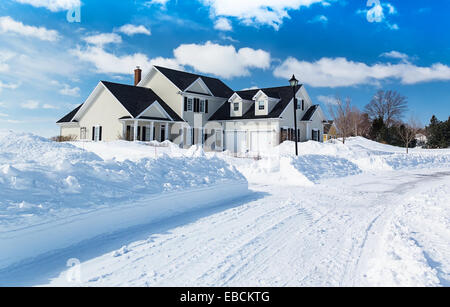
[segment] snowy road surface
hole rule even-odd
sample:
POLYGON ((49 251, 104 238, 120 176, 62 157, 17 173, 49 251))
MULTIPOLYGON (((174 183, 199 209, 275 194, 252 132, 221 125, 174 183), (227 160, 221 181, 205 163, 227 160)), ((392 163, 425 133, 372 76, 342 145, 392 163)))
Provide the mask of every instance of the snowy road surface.
POLYGON ((238 201, 186 214, 164 221, 93 239, 73 247, 40 257, 15 268, 0 271, 0 285, 109 286, 362 286, 366 285, 437 286, 450 286, 450 170, 437 170, 391 171, 364 174, 325 181, 310 187, 293 187, 277 185, 253 185, 254 194, 238 201), (71 258, 80 259, 80 282, 68 282, 66 261, 71 258))

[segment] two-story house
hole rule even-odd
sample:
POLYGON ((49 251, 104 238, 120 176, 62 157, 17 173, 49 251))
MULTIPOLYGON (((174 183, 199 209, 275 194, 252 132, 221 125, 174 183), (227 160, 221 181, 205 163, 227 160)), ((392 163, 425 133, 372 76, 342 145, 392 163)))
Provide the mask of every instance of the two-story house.
POLYGON ((84 103, 58 121, 62 136, 73 136, 76 140, 109 141, 121 139, 132 141, 161 141, 169 140, 183 147, 199 144, 203 145, 208 149, 220 151, 227 150, 236 153, 255 153, 267 150, 286 140, 293 140, 296 132, 300 141, 314 140, 322 142, 324 125, 326 119, 319 105, 314 106, 303 85, 298 86, 296 91, 298 131, 294 132, 294 119, 293 90, 290 86, 248 90, 235 92, 219 79, 175 70, 162 67, 154 66, 142 80, 140 68, 135 69, 135 86, 101 81, 84 103))

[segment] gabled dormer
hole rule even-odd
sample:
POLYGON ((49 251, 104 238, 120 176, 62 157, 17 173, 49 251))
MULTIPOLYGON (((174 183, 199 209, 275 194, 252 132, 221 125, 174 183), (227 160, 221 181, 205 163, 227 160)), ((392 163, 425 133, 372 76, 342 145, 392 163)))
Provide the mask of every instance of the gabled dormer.
POLYGON ((271 97, 262 90, 259 90, 254 96, 252 100, 254 101, 255 107, 255 116, 267 116, 272 110, 280 100, 280 98, 278 97, 271 97))
POLYGON ((188 87, 184 90, 185 92, 190 93, 205 95, 210 96, 214 96, 211 91, 202 79, 200 76, 196 81, 195 81, 188 87))
POLYGON ((250 109, 253 104, 252 100, 245 99, 241 97, 238 93, 234 93, 229 99, 230 117, 241 117, 250 109))

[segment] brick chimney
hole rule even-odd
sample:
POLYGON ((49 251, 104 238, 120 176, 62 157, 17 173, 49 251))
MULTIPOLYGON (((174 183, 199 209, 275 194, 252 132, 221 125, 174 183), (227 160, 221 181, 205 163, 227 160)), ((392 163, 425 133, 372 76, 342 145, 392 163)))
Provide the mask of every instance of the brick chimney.
POLYGON ((137 66, 134 72, 135 72, 134 84, 135 86, 141 81, 142 75, 142 71, 139 66, 137 66))

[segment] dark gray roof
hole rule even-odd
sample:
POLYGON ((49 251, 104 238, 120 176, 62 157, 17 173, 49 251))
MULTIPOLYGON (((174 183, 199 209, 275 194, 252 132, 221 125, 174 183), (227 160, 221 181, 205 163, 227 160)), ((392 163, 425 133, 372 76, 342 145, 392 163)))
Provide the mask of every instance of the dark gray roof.
MULTIPOLYGON (((154 91, 148 88, 134 86, 104 81, 100 81, 117 99, 133 117, 136 117, 148 108, 153 103, 157 101, 161 106, 174 121, 183 121, 178 114, 171 109, 154 91)), ((58 123, 65 123, 72 122, 75 115, 81 107, 81 105, 61 119, 58 123)))
POLYGON ((312 117, 316 111, 318 109, 319 105, 314 105, 310 107, 305 114, 302 119, 302 121, 310 121, 312 117))
POLYGON ((68 123, 72 122, 73 119, 75 115, 82 106, 84 104, 82 104, 76 108, 59 120, 57 123, 68 123))
POLYGON ((108 89, 118 100, 127 110, 133 117, 136 117, 148 108, 153 102, 158 101, 158 102, 174 121, 183 121, 156 93, 152 90, 148 88, 134 86, 102 81, 102 82, 108 89))
MULTIPOLYGON (((209 120, 229 120, 252 119, 279 118, 283 112, 286 108, 293 97, 293 91, 292 87, 288 86, 281 87, 268 88, 260 89, 256 89, 241 91, 236 92, 241 98, 247 100, 251 100, 258 91, 261 90, 268 96, 274 98, 280 99, 280 100, 268 115, 255 116, 255 104, 253 104, 247 112, 241 117, 230 117, 230 106, 228 102, 221 106, 216 112, 209 120)), ((301 88, 302 85, 300 85, 297 90, 301 88)))
POLYGON ((154 66, 182 91, 184 91, 193 83, 200 77, 215 97, 229 98, 235 92, 219 79, 181 71, 171 69, 159 66, 154 66))

